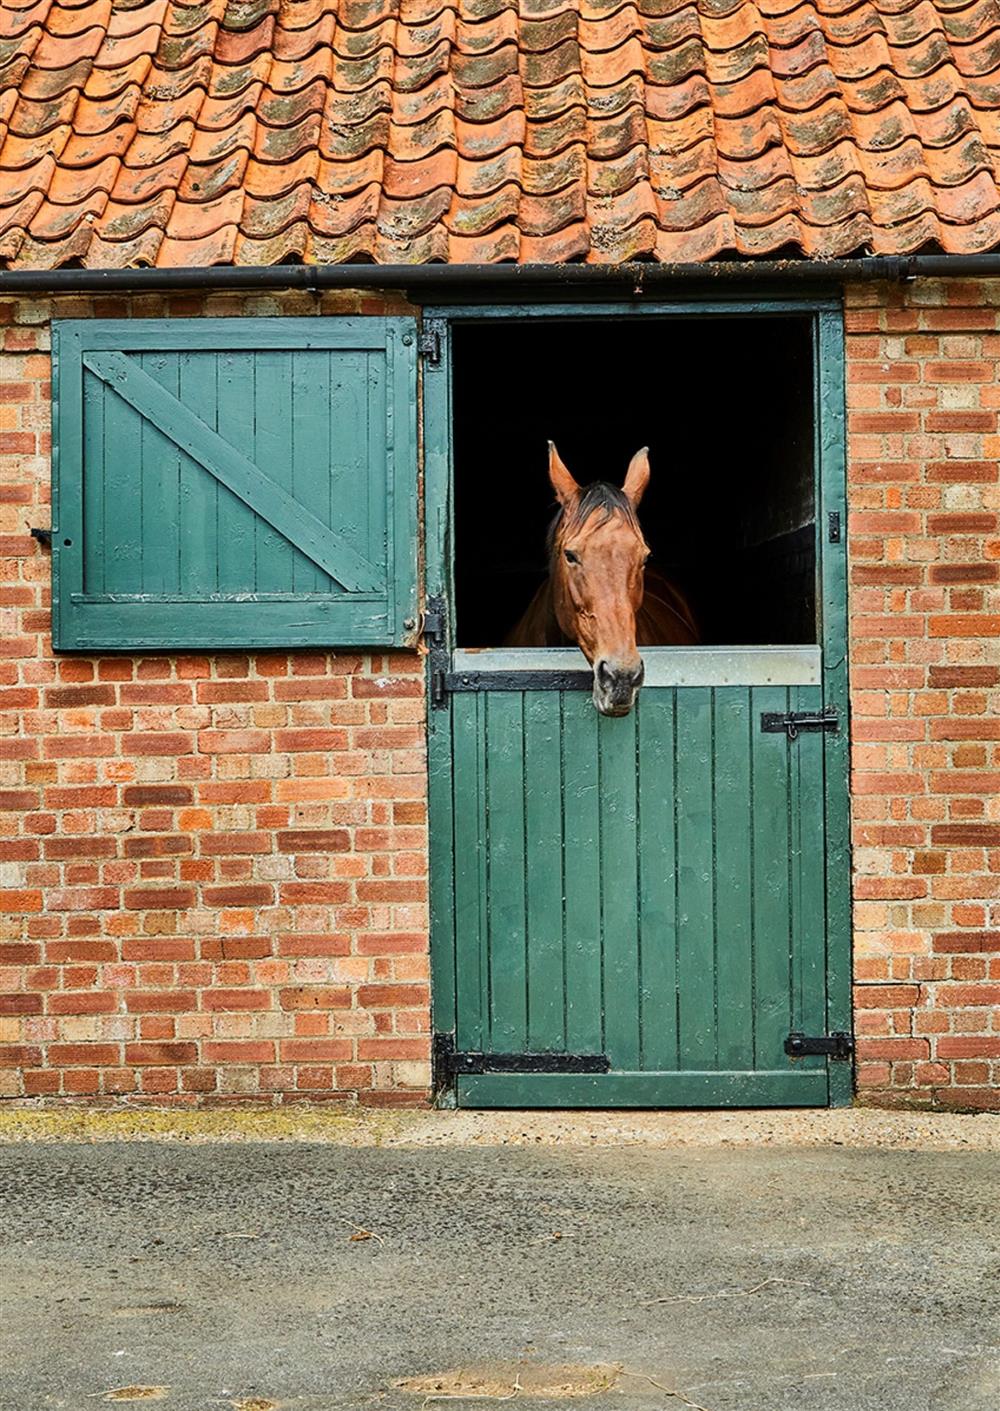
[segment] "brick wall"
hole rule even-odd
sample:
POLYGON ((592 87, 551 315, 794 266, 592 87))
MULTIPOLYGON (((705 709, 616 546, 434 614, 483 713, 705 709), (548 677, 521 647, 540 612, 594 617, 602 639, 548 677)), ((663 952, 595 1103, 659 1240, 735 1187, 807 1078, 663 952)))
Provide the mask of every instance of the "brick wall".
MULTIPOLYGON (((414 653, 52 657, 48 635, 49 559, 27 527, 49 524, 49 304, 26 300, 0 304, 3 555, 0 708, 3 714, 2 801, 10 810, 3 839, 8 929, 2 948, 0 1094, 190 1103, 358 1097, 369 1104, 422 1102, 429 1082, 423 666, 414 653)), ((59 302, 59 316, 315 313, 313 297, 59 302)), ((385 311, 378 300, 324 296, 323 312, 385 311)))
MULTIPOLYGON (((284 654, 53 659, 47 635, 48 556, 26 531, 48 521, 48 303, 0 302, 3 561, 0 678, 8 929, 2 952, 0 1095, 192 1103, 356 1097, 370 1103, 426 1100, 428 1005, 422 671, 415 656, 284 654)), ((999 484, 1000 286, 953 284, 855 288, 848 296, 856 1017, 863 1102, 1000 1106, 1000 925, 996 884, 1000 849, 1000 488, 999 484)), ((60 301, 63 317, 381 311, 383 300, 329 295, 278 298, 60 301)))
POLYGON ((853 289, 848 298, 849 464, 856 1016, 859 1096, 868 1102, 1000 1107, 1000 600, 1000 507, 998 409, 1000 405, 1000 283, 948 283, 853 289))

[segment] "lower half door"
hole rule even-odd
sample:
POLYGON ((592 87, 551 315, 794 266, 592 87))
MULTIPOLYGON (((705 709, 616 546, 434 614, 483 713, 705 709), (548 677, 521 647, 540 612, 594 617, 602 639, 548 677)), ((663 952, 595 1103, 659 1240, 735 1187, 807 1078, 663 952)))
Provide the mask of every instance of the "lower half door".
POLYGON ((452 696, 453 907, 456 972, 456 1049, 475 1056, 455 1081, 460 1105, 555 1107, 825 1105, 829 1099, 826 1058, 790 1058, 783 1047, 791 1031, 826 1032, 826 853, 824 833, 824 732, 762 730, 762 716, 822 711, 820 685, 646 685, 632 714, 620 719, 599 717, 587 691, 506 688, 463 691, 452 696))

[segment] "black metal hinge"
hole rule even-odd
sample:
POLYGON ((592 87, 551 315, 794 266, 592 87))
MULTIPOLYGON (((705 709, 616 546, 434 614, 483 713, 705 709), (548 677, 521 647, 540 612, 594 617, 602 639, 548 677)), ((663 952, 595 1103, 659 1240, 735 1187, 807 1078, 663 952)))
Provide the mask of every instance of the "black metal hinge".
POLYGON ((431 705, 433 709, 442 709, 447 703, 447 678, 450 659, 447 638, 447 610, 444 596, 428 596, 423 619, 423 629, 428 647, 428 660, 430 675, 430 687, 431 705))
POLYGON ((789 740, 794 740, 803 731, 814 731, 837 732, 839 728, 839 717, 836 708, 831 707, 820 712, 765 712, 761 714, 760 728, 763 733, 786 733, 789 740))
POLYGON ((51 528, 31 527, 30 531, 31 537, 35 539, 45 547, 52 548, 52 536, 53 532, 51 528))
POLYGON ((503 1053, 480 1051, 464 1051, 456 1049, 454 1035, 450 1033, 439 1033, 434 1036, 433 1050, 434 1084, 436 1091, 451 1085, 456 1076, 494 1073, 519 1074, 602 1074, 610 1071, 610 1061, 607 1055, 530 1052, 518 1053, 503 1053))
POLYGON ((816 1036, 807 1035, 798 1031, 794 1031, 789 1034, 784 1043, 784 1050, 787 1055, 794 1058, 816 1055, 824 1055, 834 1060, 843 1061, 851 1058, 854 1050, 853 1037, 845 1031, 836 1031, 828 1035, 816 1036))
POLYGON ((436 368, 440 366, 442 345, 442 337, 444 329, 444 321, 439 319, 425 319, 418 337, 418 350, 424 360, 425 366, 436 368))

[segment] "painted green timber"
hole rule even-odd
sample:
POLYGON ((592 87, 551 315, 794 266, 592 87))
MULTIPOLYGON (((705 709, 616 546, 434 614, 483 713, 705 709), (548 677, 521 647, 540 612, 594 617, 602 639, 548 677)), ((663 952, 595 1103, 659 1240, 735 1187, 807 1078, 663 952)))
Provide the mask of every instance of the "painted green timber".
MULTIPOLYGON (((820 735, 802 734, 797 741, 759 731, 761 711, 819 709, 820 688, 644 688, 630 717, 601 720, 586 694, 543 691, 461 693, 452 699, 455 837, 454 890, 458 977, 457 1040, 460 1049, 500 1052, 605 1053, 615 1074, 674 1073, 820 1071, 825 1084, 825 1059, 789 1060, 782 1047, 791 1029, 823 1030, 824 863, 820 735)), ((481 1084, 459 1092, 486 1092, 481 1084)))
MULTIPOLYGON (((600 719, 585 692, 456 693, 444 710, 430 712, 432 977, 435 1031, 454 1034, 459 1049, 607 1054, 612 1071, 599 1075, 494 1074, 460 1077, 444 1099, 470 1106, 813 1106, 850 1100, 851 1065, 784 1055, 788 1031, 850 1029, 850 880, 847 823, 846 581, 843 544, 826 544, 826 515, 844 512, 842 315, 833 300, 709 304, 433 310, 435 318, 566 318, 807 314, 815 329, 818 600, 821 604, 822 686, 646 686, 635 714, 623 720, 600 719), (796 741, 759 729, 763 710, 818 710, 835 704, 843 722, 839 734, 802 733, 796 741)), ((424 369, 427 590, 452 598, 451 348, 446 326, 440 367, 424 369)))
POLYGON ((459 1077, 457 1084, 458 1105, 470 1107, 547 1108, 719 1107, 795 1106, 812 1107, 828 1105, 826 1072, 804 1069, 800 1071, 624 1072, 596 1075, 532 1075, 494 1074, 459 1077))
POLYGON ((412 643, 416 630, 417 373, 415 323, 406 317, 316 321, 307 319, 71 321, 54 324, 59 447, 53 462, 57 516, 53 547, 56 649, 381 645, 412 643))
MULTIPOLYGON (((843 531, 838 544, 830 544, 826 535, 819 535, 819 592, 823 651, 824 701, 838 710, 843 725, 839 733, 824 737, 823 763, 826 852, 826 1023, 828 1031, 852 1031, 852 921, 850 821, 850 754, 848 660, 847 534, 843 531)), ((846 527, 846 404, 844 328, 840 308, 819 311, 815 320, 814 348, 817 371, 815 399, 815 457, 819 482, 817 500, 822 524, 831 513, 838 513, 846 527)), ((853 1072, 850 1064, 830 1064, 831 1104, 848 1106, 853 1096, 853 1072)))
MULTIPOLYGON (((133 360, 116 353, 85 353, 83 366, 97 375, 127 404, 287 540, 300 549, 331 578, 349 591, 373 591, 379 580, 375 569, 284 488, 158 385, 133 360)), ((244 566, 252 555, 253 521, 234 514, 235 506, 225 505, 222 512, 227 522, 219 543, 220 591, 240 592, 245 585, 244 566)), ((219 420, 226 434, 235 435, 253 402, 252 369, 242 360, 222 358, 218 394, 219 420)), ((115 457, 113 463, 123 478, 115 496, 120 508, 131 499, 127 463, 115 457)), ((137 548, 134 592, 146 586, 141 576, 143 539, 141 523, 132 540, 137 548)), ((113 399, 106 415, 119 411, 113 399)))

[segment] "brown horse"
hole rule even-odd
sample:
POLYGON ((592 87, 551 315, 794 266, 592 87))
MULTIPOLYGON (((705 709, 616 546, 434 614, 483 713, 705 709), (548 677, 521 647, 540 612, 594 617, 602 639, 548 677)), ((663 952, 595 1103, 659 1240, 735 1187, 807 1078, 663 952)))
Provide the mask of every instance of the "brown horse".
POLYGON ((643 448, 631 460, 622 490, 601 481, 582 488, 564 465, 553 443, 549 443, 549 477, 560 506, 548 535, 549 576, 506 641, 509 646, 554 646, 577 643, 594 670, 593 701, 603 715, 620 716, 631 711, 645 670, 636 645, 696 645, 698 633, 690 608, 679 590, 658 572, 646 568, 649 553, 635 512, 651 475, 647 449, 643 448))

